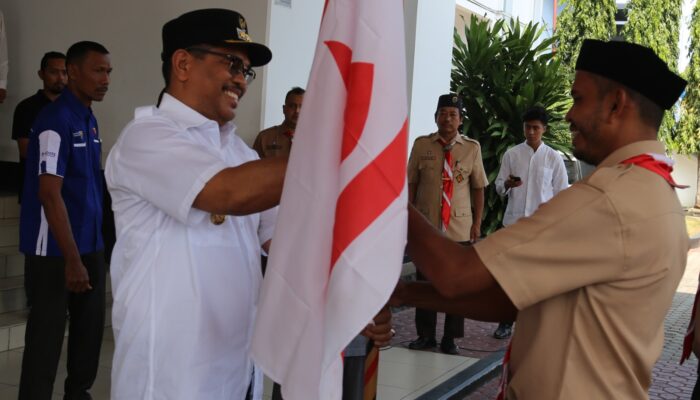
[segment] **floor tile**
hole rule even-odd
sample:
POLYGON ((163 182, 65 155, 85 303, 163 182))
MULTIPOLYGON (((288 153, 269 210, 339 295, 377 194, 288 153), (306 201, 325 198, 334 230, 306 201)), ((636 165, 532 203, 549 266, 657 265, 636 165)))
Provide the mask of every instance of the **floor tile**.
POLYGON ((450 369, 465 363, 470 364, 478 360, 471 358, 462 356, 437 353, 432 352, 411 350, 401 347, 392 347, 391 349, 380 351, 380 362, 385 361, 396 363, 415 365, 420 365, 428 367, 443 369, 450 369))
MULTIPOLYGON (((11 385, 17 385, 19 384, 22 356, 22 352, 14 351, 8 351, 0 353, 0 384, 11 385)), ((1 399, 8 398, 0 396, 1 399)))
POLYGON ((381 362, 378 378, 381 383, 387 385, 407 389, 413 391, 437 379, 446 372, 445 370, 417 365, 413 366, 406 364, 387 362, 381 362))
POLYGON ((381 384, 377 386, 377 400, 398 400, 403 398, 411 393, 411 390, 385 385, 381 385, 381 384))
POLYGON ((24 341, 26 324, 21 324, 10 327, 9 346, 10 349, 16 349, 24 346, 24 341))

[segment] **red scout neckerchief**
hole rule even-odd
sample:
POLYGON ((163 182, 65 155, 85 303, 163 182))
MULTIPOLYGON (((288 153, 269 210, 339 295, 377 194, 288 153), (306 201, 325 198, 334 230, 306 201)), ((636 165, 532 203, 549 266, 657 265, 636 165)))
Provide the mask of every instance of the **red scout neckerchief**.
POLYGON ((661 154, 651 153, 647 153, 632 157, 621 162, 621 164, 632 164, 646 169, 659 175, 663 178, 673 187, 683 189, 688 188, 688 185, 680 185, 675 182, 671 176, 671 172, 673 171, 673 160, 661 154))
POLYGON ((444 158, 442 174, 442 196, 441 209, 442 231, 446 232, 450 221, 451 201, 453 194, 454 185, 452 167, 452 157, 451 152, 452 144, 448 143, 441 138, 437 139, 442 146, 443 146, 444 158))
MULTIPOLYGON (((666 180, 672 188, 686 188, 689 186, 677 184, 672 178, 671 173, 673 170, 673 161, 664 155, 653 153, 646 153, 623 160, 620 164, 632 164, 648 170, 657 174, 666 180)), ((499 384, 499 392, 495 400, 505 400, 505 394, 509 379, 508 372, 508 367, 512 344, 512 340, 508 345, 503 361, 501 382, 499 384)), ((681 363, 688 358, 692 348, 695 310, 698 304, 698 296, 696 293, 695 303, 693 309, 693 315, 684 342, 683 354, 681 363)))

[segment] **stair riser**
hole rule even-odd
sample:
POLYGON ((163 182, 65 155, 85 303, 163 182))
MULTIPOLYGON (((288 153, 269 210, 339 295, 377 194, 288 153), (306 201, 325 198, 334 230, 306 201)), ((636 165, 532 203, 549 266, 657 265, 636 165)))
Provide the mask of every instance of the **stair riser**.
MULTIPOLYGON (((26 328, 26 321, 18 324, 10 326, 0 327, 0 352, 24 347, 25 334, 26 328)), ((105 327, 111 327, 111 306, 106 307, 105 322, 105 327)), ((66 331, 65 335, 68 336, 68 322, 66 325, 66 331)))
POLYGON ((25 292, 23 287, 17 287, 15 288, 11 288, 5 289, 0 291, 0 313, 12 312, 22 310, 26 308, 26 299, 25 292))
POLYGON ((0 224, 0 246, 19 246, 19 228, 18 221, 13 221, 9 223, 0 224))
POLYGON ((17 202, 17 197, 13 195, 14 196, 5 196, 0 199, 0 219, 12 219, 19 218, 20 210, 20 206, 17 202))
POLYGON ((0 272, 4 272, 4 275, 0 275, 0 276, 5 277, 13 277, 20 276, 24 275, 24 255, 19 253, 11 255, 2 256, 3 261, 0 265, 4 263, 4 271, 0 270, 0 272))

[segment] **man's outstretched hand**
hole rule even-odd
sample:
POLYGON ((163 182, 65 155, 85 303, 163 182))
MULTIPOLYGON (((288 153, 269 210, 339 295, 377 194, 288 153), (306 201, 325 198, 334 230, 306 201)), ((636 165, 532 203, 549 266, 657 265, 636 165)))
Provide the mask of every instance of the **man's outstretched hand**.
POLYGON ((392 315, 388 305, 386 304, 374 318, 372 323, 368 324, 362 332, 361 334, 374 341, 375 346, 381 348, 389 345, 394 334, 391 321, 392 315))

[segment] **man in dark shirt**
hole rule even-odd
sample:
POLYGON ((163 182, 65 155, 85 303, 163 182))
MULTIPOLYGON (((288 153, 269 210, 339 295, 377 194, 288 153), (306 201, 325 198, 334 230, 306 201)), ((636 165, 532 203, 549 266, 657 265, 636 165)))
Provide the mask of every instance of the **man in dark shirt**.
MULTIPOLYGON (((43 88, 39 90, 33 95, 23 100, 16 106, 13 119, 12 134, 12 139, 17 141, 19 156, 19 169, 17 179, 18 199, 21 204, 24 181, 27 148, 29 141, 29 134, 32 126, 37 116, 42 109, 56 99, 67 84, 67 75, 65 63, 66 56, 62 53, 53 51, 45 53, 41 60, 38 75, 43 83, 43 88)), ((31 275, 25 258, 24 275, 24 285, 27 302, 27 306, 31 306, 32 302, 31 283, 31 275)))
POLYGON ((19 185, 18 190, 20 202, 22 194, 27 147, 29 140, 29 133, 34 121, 42 108, 57 98, 66 85, 67 81, 67 76, 65 62, 66 56, 61 53, 52 51, 47 53, 42 57, 38 74, 43 83, 43 89, 38 90, 35 94, 23 100, 16 106, 13 119, 12 135, 12 139, 17 141, 19 153, 20 170, 18 180, 19 185))

